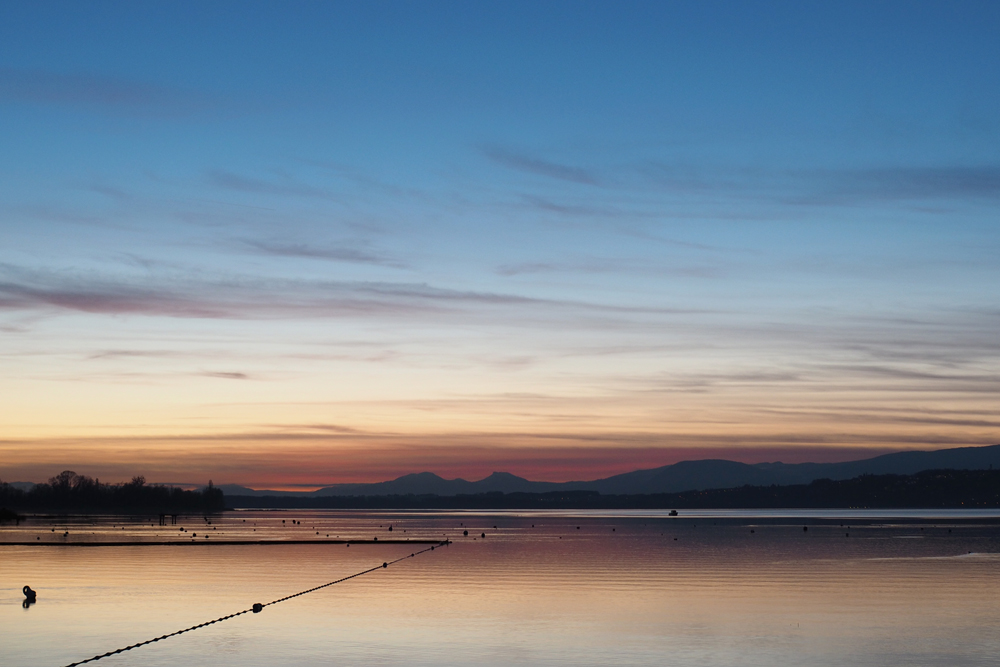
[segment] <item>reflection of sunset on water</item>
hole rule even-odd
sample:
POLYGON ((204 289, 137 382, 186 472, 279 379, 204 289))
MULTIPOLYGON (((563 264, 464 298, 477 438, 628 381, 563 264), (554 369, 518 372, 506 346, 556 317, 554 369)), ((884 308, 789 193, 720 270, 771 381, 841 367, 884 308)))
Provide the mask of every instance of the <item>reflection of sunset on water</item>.
MULTIPOLYGON (((919 662, 922 655, 936 655, 942 664, 978 663, 1000 649, 992 629, 999 621, 1000 528, 988 520, 857 520, 848 527, 831 518, 802 530, 803 519, 749 519, 594 516, 550 514, 301 512, 231 512, 216 522, 227 535, 241 536, 247 524, 267 525, 267 536, 299 538, 328 528, 338 534, 451 538, 455 543, 366 576, 139 650, 126 659, 147 664, 289 665, 306 663, 631 665, 662 664, 663 656, 722 665, 877 665, 919 662)), ((412 553, 407 545, 314 545, 260 546, 75 548, 69 547, 0 547, 0 580, 31 583, 40 601, 25 612, 11 589, 0 601, 0 618, 5 630, 0 646, 12 665, 62 664, 266 602, 412 553)))

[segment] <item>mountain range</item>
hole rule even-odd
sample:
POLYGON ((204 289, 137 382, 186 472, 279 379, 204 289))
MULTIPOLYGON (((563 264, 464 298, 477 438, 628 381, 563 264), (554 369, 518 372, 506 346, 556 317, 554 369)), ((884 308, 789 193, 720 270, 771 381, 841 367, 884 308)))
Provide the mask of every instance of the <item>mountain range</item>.
POLYGON ((427 495, 448 496, 496 492, 505 493, 543 493, 555 491, 594 491, 609 495, 653 494, 753 486, 807 484, 817 479, 845 480, 868 474, 881 475, 886 474, 909 475, 933 469, 977 470, 1000 469, 1000 445, 939 450, 898 452, 867 459, 837 463, 808 463, 788 464, 779 462, 750 464, 720 459, 684 461, 656 468, 640 470, 591 481, 551 482, 532 481, 504 472, 495 472, 482 480, 446 479, 429 472, 408 474, 388 482, 337 484, 307 492, 256 490, 237 485, 219 486, 227 496, 287 496, 310 497, 342 496, 427 495))

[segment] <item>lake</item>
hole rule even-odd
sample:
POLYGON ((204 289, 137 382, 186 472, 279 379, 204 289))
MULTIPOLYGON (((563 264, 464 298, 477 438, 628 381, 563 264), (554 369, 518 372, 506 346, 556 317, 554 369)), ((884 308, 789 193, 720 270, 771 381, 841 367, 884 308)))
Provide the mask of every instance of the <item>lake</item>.
POLYGON ((684 512, 677 518, 661 512, 377 512, 313 511, 234 511, 213 518, 179 517, 177 526, 133 519, 40 518, 0 529, 0 661, 5 667, 67 664, 274 600, 418 552, 418 540, 451 540, 450 544, 327 588, 99 661, 100 665, 547 665, 762 665, 995 665, 1000 646, 1000 521, 995 512, 747 511, 684 512), (27 583, 39 593, 37 603, 24 608, 21 587, 27 583), (76 544, 111 541, 133 543, 127 546, 84 548, 76 544), (229 545, 222 542, 251 540, 274 543, 229 545))

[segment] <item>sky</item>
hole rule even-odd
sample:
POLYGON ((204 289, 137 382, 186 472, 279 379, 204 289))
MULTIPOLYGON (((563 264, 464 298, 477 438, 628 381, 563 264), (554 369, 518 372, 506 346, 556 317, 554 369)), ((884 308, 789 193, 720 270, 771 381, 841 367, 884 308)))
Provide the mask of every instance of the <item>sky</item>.
POLYGON ((239 483, 260 488, 311 488, 337 482, 378 481, 419 470, 476 480, 496 470, 544 480, 588 479, 695 458, 798 462, 848 460, 897 450, 997 444, 1000 437, 1000 5, 994 2, 102 2, 24 1, 0 3, 0 479, 40 481, 67 468, 111 482, 138 474, 163 483, 239 483))

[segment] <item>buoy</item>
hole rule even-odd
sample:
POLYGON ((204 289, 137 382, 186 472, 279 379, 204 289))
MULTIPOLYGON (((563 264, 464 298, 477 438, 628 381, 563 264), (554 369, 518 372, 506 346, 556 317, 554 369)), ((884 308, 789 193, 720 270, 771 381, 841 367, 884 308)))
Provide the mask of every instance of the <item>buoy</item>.
POLYGON ((390 525, 388 529, 389 532, 392 532, 393 531, 393 527, 390 525))
POLYGON ((27 600, 34 602, 36 599, 36 592, 27 585, 25 585, 22 590, 22 591, 25 596, 27 600))
POLYGON ((484 531, 481 535, 482 538, 485 538, 485 533, 484 531))
POLYGON ((259 613, 263 610, 263 605, 260 603, 254 603, 252 609, 253 613, 259 613))
POLYGON ((384 562, 382 567, 385 568, 387 568, 388 565, 387 562, 384 562))
POLYGON ((464 530, 463 533, 464 536, 468 536, 468 530, 464 530))

